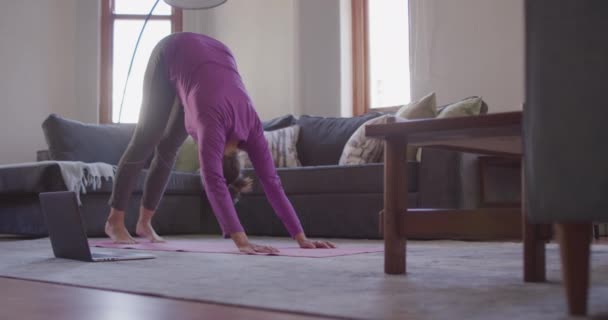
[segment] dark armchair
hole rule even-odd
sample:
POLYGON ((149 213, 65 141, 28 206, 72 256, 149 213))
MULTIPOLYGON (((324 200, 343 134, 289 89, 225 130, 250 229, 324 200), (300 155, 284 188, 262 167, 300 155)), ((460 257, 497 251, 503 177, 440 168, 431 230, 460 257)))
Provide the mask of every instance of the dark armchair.
POLYGON ((589 266, 592 223, 608 221, 608 97, 608 42, 605 37, 608 26, 608 0, 526 0, 526 105, 524 109, 524 140, 528 220, 533 223, 555 223, 560 246, 564 282, 571 314, 585 314, 589 282, 589 266))

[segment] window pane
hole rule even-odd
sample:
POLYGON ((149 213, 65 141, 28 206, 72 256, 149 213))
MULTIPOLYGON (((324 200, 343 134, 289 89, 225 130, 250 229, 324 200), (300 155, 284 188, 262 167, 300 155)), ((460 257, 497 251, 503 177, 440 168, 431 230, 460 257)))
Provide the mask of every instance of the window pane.
MULTIPOLYGON (((154 4, 156 0, 114 0, 114 14, 143 14, 147 15, 151 9, 154 4)), ((171 7, 162 0, 159 0, 159 2, 155 9, 153 14, 162 15, 171 15, 171 7)))
POLYGON ((369 24, 370 78, 371 108, 388 107, 402 105, 410 102, 409 37, 408 6, 408 0, 374 0, 369 2, 369 24))
POLYGON ((133 123, 137 122, 142 99, 143 78, 149 57, 154 47, 162 38, 171 33, 171 22, 162 20, 150 20, 148 23, 140 41, 133 65, 126 92, 122 109, 122 113, 120 114, 122 96, 130 61, 138 35, 144 21, 138 20, 117 20, 114 24, 113 80, 112 98, 113 112, 112 118, 114 122, 126 122, 133 123))

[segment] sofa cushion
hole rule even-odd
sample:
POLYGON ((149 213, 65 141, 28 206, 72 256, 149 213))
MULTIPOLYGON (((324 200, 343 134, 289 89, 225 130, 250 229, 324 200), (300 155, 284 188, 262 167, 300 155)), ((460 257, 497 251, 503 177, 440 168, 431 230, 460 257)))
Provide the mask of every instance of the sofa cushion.
POLYGON ((263 121, 262 126, 263 124, 263 130, 266 131, 271 131, 280 129, 294 125, 297 121, 295 117, 292 115, 285 115, 267 121, 263 121))
MULTIPOLYGON (((384 165, 381 163, 374 164, 343 166, 334 165, 330 166, 314 166, 295 168, 282 168, 276 169, 279 175, 284 189, 287 194, 314 194, 337 193, 383 193, 383 183, 384 165)), ((408 184, 410 193, 418 191, 418 174, 419 162, 408 162, 408 184)), ((254 179, 254 186, 252 194, 265 194, 257 177, 252 169, 245 169, 243 174, 254 179)))
MULTIPOLYGON (((300 128, 297 124, 292 126, 272 131, 266 131, 263 133, 266 140, 274 162, 275 167, 300 167, 301 165, 298 157, 296 145, 299 136, 300 128)), ((240 150, 238 153, 239 160, 243 168, 252 168, 253 166, 246 151, 240 150)))
POLYGON ((63 118, 55 114, 52 114, 43 122, 42 127, 52 160, 63 161, 102 162, 117 165, 130 140, 135 128, 135 124, 88 124, 73 120, 63 118))
POLYGON ((182 172, 189 172, 194 173, 199 171, 200 165, 198 155, 198 148, 193 138, 189 136, 184 142, 180 148, 177 155, 176 161, 174 166, 174 170, 182 172))
POLYGON ((437 115, 437 118, 445 118, 458 117, 473 116, 481 114, 482 103, 482 99, 479 97, 470 97, 456 102, 448 105, 437 115))
POLYGON ((384 146, 383 140, 367 137, 365 133, 365 129, 367 125, 385 124, 390 116, 391 115, 384 115, 370 120, 366 122, 358 128, 348 141, 345 146, 339 161, 339 165, 357 165, 381 162, 384 146))
POLYGON ((300 160, 303 166, 337 165, 345 145, 348 140, 352 135, 362 124, 371 119, 383 115, 378 112, 371 112, 360 116, 347 118, 329 117, 323 117, 303 115, 298 120, 298 124, 301 128, 297 148, 300 160))
MULTIPOLYGON (((481 106, 479 114, 487 114, 489 110, 489 108, 486 102, 482 99, 481 102, 481 106)), ((457 102, 450 102, 450 103, 440 106, 437 107, 437 114, 439 114, 443 112, 446 108, 452 105, 457 102)), ((467 100, 472 98, 476 98, 479 96, 471 96, 463 99, 460 101, 467 100)))
MULTIPOLYGON (((419 99, 401 107, 395 114, 398 117, 410 120, 432 118, 434 118, 437 114, 436 95, 433 91, 427 95, 419 99)), ((407 146, 407 161, 414 161, 420 159, 419 152, 419 148, 411 146, 407 146)))
POLYGON ((414 101, 402 107, 396 112, 396 116, 408 119, 418 119, 433 118, 437 115, 436 96, 434 92, 429 94, 416 101, 414 101))

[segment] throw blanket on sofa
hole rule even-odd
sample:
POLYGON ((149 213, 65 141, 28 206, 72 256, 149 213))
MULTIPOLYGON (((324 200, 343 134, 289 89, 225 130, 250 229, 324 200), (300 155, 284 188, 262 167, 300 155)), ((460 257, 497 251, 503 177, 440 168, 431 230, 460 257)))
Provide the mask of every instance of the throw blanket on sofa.
POLYGON ((104 179, 109 180, 113 179, 116 169, 115 167, 109 164, 100 162, 94 163, 87 163, 76 161, 58 161, 56 162, 60 167, 62 176, 67 189, 70 191, 76 192, 79 206, 80 204, 81 206, 80 193, 86 194, 87 186, 93 190, 100 188, 104 179))
POLYGON ((79 205, 81 205, 80 197, 80 193, 86 194, 87 187, 91 190, 96 190, 101 187, 104 179, 108 181, 114 178, 116 168, 110 164, 98 162, 96 163, 87 163, 75 161, 41 161, 37 162, 28 162, 16 164, 0 165, 0 170, 6 170, 7 174, 0 177, 0 188, 4 187, 3 193, 8 188, 8 192, 30 192, 33 190, 40 191, 40 188, 31 185, 33 179, 24 179, 25 182, 20 184, 9 183, 13 188, 7 187, 6 179, 14 179, 24 169, 39 167, 43 167, 51 165, 56 165, 59 167, 63 182, 68 190, 76 193, 79 205))
POLYGON ((79 205, 81 205, 80 194, 86 194, 87 187, 93 190, 96 190, 102 186, 103 179, 109 181, 114 178, 116 167, 109 164, 100 162, 94 163, 87 163, 76 161, 42 161, 38 162, 23 163, 16 165, 12 165, 0 166, 0 168, 9 166, 13 168, 22 166, 26 166, 40 164, 56 164, 59 166, 64 183, 68 191, 72 191, 76 193, 79 205))

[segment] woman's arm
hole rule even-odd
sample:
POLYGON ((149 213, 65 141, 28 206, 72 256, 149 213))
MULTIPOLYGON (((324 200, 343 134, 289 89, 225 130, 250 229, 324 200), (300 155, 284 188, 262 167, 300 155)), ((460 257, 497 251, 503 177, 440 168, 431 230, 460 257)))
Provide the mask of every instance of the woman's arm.
POLYGON ((312 241, 307 238, 293 207, 285 194, 282 184, 278 175, 262 129, 261 123, 258 123, 248 140, 245 146, 246 150, 269 201, 275 212, 281 220, 290 234, 298 243, 303 248, 336 248, 333 243, 326 241, 312 241))
POLYGON ((241 252, 248 253, 275 253, 279 250, 269 246, 263 246, 251 243, 246 235, 240 222, 230 195, 225 178, 223 174, 222 161, 226 144, 225 134, 223 132, 221 126, 215 126, 211 124, 206 124, 198 133, 199 159, 201 170, 201 175, 206 194, 213 211, 217 218, 225 238, 230 237, 241 252))
POLYGON ((282 184, 278 175, 262 129, 259 125, 252 133, 245 146, 246 150, 264 190, 268 200, 277 215, 283 223, 291 236, 295 239, 298 234, 304 233, 299 220, 294 210, 283 189, 282 184))
POLYGON ((199 159, 201 171, 201 176, 207 197, 222 229, 224 237, 227 237, 234 233, 241 232, 245 232, 239 220, 230 195, 226 181, 223 175, 222 161, 226 143, 226 139, 222 128, 206 123, 204 128, 200 129, 198 133, 199 159))

